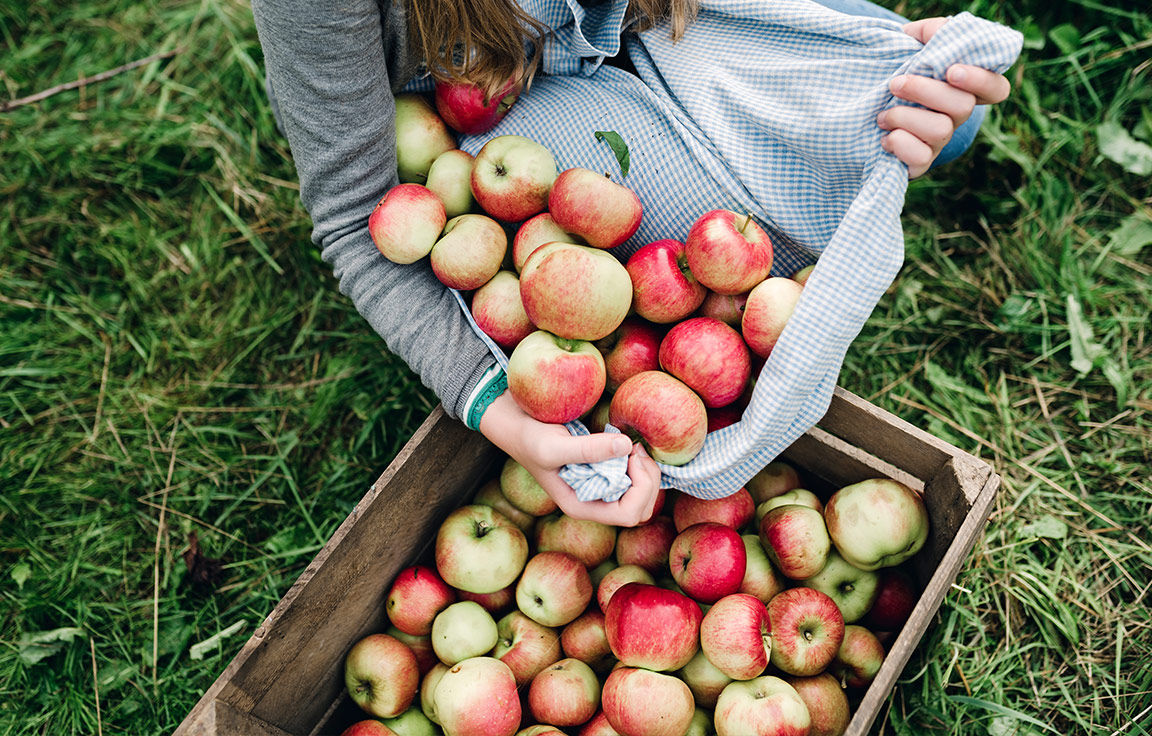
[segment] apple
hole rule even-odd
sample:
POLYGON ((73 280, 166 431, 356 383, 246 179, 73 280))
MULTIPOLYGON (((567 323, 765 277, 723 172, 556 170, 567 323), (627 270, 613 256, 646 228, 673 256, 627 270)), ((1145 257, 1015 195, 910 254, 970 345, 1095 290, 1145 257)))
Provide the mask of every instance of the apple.
POLYGON ((757 523, 761 521, 768 511, 776 507, 795 504, 807 506, 823 514, 823 503, 814 492, 801 488, 796 488, 772 497, 757 506, 755 512, 757 523))
POLYGON ((385 602, 385 609, 391 623, 405 633, 416 635, 426 635, 430 633, 432 621, 439 612, 455 601, 456 597, 454 592, 433 569, 422 565, 416 565, 404 569, 394 579, 385 602))
POLYGON ((393 626, 389 626, 384 633, 398 640, 408 646, 416 658, 419 674, 422 678, 431 668, 440 662, 432 647, 430 635, 414 635, 408 634, 393 626))
POLYGON ((656 515, 646 523, 628 528, 622 528, 618 530, 615 554, 617 564, 622 565, 639 565, 651 574, 667 569, 668 557, 672 542, 678 533, 672 519, 666 516, 656 515))
POLYGON ((747 297, 747 293, 732 295, 706 291, 706 295, 697 312, 697 316, 717 319, 736 329, 740 326, 747 297))
POLYGON ((815 264, 811 264, 800 269, 793 273, 790 278, 804 286, 806 285, 811 274, 815 267, 815 264))
POLYGON ((474 593, 493 593, 513 583, 523 570, 528 554, 528 544, 524 533, 511 521, 490 506, 472 504, 459 507, 450 513, 440 525, 435 542, 435 562, 437 570, 445 582, 457 589, 474 593))
POLYGON ((429 720, 436 724, 441 724, 436 712, 434 695, 436 687, 443 676, 449 669, 448 665, 438 662, 435 666, 424 675, 419 688, 420 706, 422 711, 429 720))
POLYGON ((502 466, 499 478, 499 487, 506 499, 517 509, 534 517, 544 516, 557 510, 557 505, 528 470, 512 457, 508 457, 502 466))
POLYGON ((575 244, 586 244, 582 239, 563 230, 555 221, 550 213, 543 212, 530 218, 519 225, 514 236, 512 250, 514 266, 517 272, 522 271, 525 262, 530 254, 539 247, 550 242, 563 242, 575 244))
POLYGON ((677 670, 685 665, 697 651, 699 639, 698 633, 702 614, 698 605, 684 594, 654 585, 632 582, 621 587, 612 595, 605 613, 605 631, 612 652, 623 665, 661 671, 677 670))
POLYGON ((879 576, 876 572, 861 570, 848 563, 833 549, 829 554, 825 566, 813 576, 801 581, 801 585, 817 589, 831 597, 838 605, 846 624, 858 621, 871 609, 878 593, 879 576))
POLYGON ((519 280, 516 274, 507 270, 500 270, 487 282, 479 287, 473 295, 470 307, 472 315, 478 327, 505 351, 511 352, 521 340, 536 329, 524 310, 519 291, 519 280))
POLYGON ((744 534, 740 536, 744 543, 746 554, 746 569, 738 592, 753 595, 766 604, 773 597, 786 587, 785 582, 773 566, 762 546, 758 535, 752 534, 744 534))
POLYGON ((535 724, 517 732, 515 736, 564 736, 566 735, 557 728, 548 724, 535 724))
POLYGON ((435 193, 420 184, 400 184, 388 191, 375 207, 369 217, 368 224, 369 233, 379 252, 388 260, 400 264, 408 264, 419 260, 430 253, 439 238, 446 223, 445 207, 435 193))
POLYGON ((875 632, 896 632, 903 626, 914 609, 918 599, 918 592, 910 576, 904 570, 897 568, 885 568, 877 571, 879 575, 876 597, 871 608, 861 622, 875 632))
POLYGON ((345 656, 344 667, 345 684, 350 697, 362 710, 377 717, 386 718, 397 716, 410 706, 416 695, 419 685, 419 672, 416 657, 408 646, 387 634, 378 633, 366 636, 355 643, 345 656))
POLYGON ((723 322, 707 317, 695 317, 680 322, 671 328, 660 344, 659 361, 662 369, 681 380, 698 394, 706 407, 712 408, 725 406, 734 402, 744 393, 751 373, 751 364, 748 349, 738 332, 723 322))
POLYGON ((585 612, 564 627, 560 637, 560 643, 565 655, 582 661, 599 672, 615 661, 608 643, 605 628, 605 615, 599 610, 589 607, 585 612))
POLYGON ((921 496, 906 485, 890 479, 871 479, 844 487, 834 493, 825 506, 824 516, 832 542, 846 561, 860 569, 871 570, 898 565, 911 557, 922 548, 927 539, 929 528, 929 517, 921 496))
POLYGON ((610 398, 605 398, 608 389, 588 412, 581 416, 580 420, 591 433, 601 433, 605 431, 608 423, 608 415, 610 404, 610 398))
POLYGON ((742 419, 743 407, 738 403, 724 406, 707 409, 708 419, 708 432, 710 433, 737 423, 742 419))
POLYGON ((497 626, 490 613, 474 601, 460 601, 450 605, 438 614, 433 621, 431 636, 433 649, 440 660, 450 666, 469 658, 479 656, 490 652, 498 641, 497 626))
POLYGON ((695 707, 693 716, 688 728, 683 736, 712 736, 714 732, 712 721, 707 711, 695 707))
POLYGON ((536 550, 541 551, 556 551, 565 552, 573 556, 587 568, 593 568, 612 557, 617 535, 617 527, 595 521, 578 519, 558 512, 539 518, 536 523, 535 532, 536 550))
POLYGON ((690 661, 677 671, 676 675, 688 685, 698 706, 708 708, 714 708, 718 697, 728 683, 732 682, 732 678, 716 667, 708 658, 705 652, 701 648, 690 661))
POLYGON ((689 268, 699 281, 716 293, 734 295, 745 293, 769 276, 773 258, 772 244, 768 235, 749 214, 741 215, 728 210, 719 209, 707 212, 693 223, 686 240, 686 256, 689 268))
POLYGON ((634 191, 595 171, 580 167, 573 167, 559 173, 548 196, 548 210, 559 227, 582 238, 592 247, 603 249, 613 248, 627 241, 639 228, 643 211, 642 203, 634 191))
POLYGON ((768 665, 772 642, 770 623, 765 604, 753 595, 734 593, 717 600, 704 615, 700 630, 700 646, 708 658, 721 672, 735 680, 749 680, 762 674, 768 665))
POLYGON ((492 657, 473 657, 455 665, 440 677, 433 696, 437 715, 446 733, 452 736, 513 736, 519 728, 522 712, 514 676, 506 664, 492 657))
POLYGON ((562 727, 580 725, 591 719, 600 705, 600 684, 595 673, 587 664, 577 658, 566 658, 547 667, 534 677, 529 688, 528 699, 533 717, 539 722, 562 727))
POLYGON ((577 736, 622 736, 612 726, 603 710, 599 710, 577 733, 577 736))
POLYGON ((782 277, 771 277, 756 285, 748 295, 741 323, 741 333, 750 349, 761 357, 767 358, 770 354, 790 318, 803 291, 803 287, 793 280, 782 277))
POLYGON ((773 638, 770 662, 784 673, 801 676, 808 676, 820 673, 832 662, 843 640, 845 626, 839 609, 830 597, 812 588, 798 587, 784 590, 772 599, 767 605, 773 638))
POLYGON ((464 214, 447 221, 442 234, 430 252, 430 261, 433 272, 440 281, 450 288, 465 291, 477 289, 485 284, 500 270, 507 248, 507 237, 501 225, 491 218, 480 214, 464 214))
POLYGON ((382 722, 377 720, 364 720, 352 724, 347 728, 341 732, 341 736, 398 736, 397 733, 382 722))
POLYGON ((516 599, 519 610, 535 621, 545 626, 558 627, 570 623, 582 613, 592 598, 592 584, 586 568, 575 557, 563 552, 545 551, 536 553, 526 564, 516 588, 516 599))
POLYGON ((641 441, 652 458, 658 462, 670 465, 683 465, 696 456, 703 447, 707 430, 707 413, 703 402, 695 392, 680 380, 662 371, 644 371, 625 380, 612 397, 609 412, 610 423, 635 440, 641 441))
POLYGON ((497 624, 498 640, 492 651, 492 655, 510 667, 518 686, 526 685, 541 670, 562 658, 561 644, 555 630, 536 622, 517 609, 501 618, 497 624))
POLYGON ((884 647, 875 634, 863 626, 851 624, 845 626, 843 641, 836 655, 828 669, 845 687, 856 689, 867 687, 873 681, 883 662, 885 655, 884 647))
POLYGON ((471 189, 471 174, 474 158, 471 154, 459 149, 451 149, 440 154, 432 163, 428 171, 425 186, 439 197, 445 208, 447 217, 452 218, 469 212, 473 209, 474 201, 471 189))
POLYGON ((679 322, 694 312, 704 302, 707 289, 697 281, 688 267, 684 243, 671 239, 662 239, 644 245, 628 259, 625 266, 631 279, 633 288, 633 309, 637 315, 652 322, 664 324, 679 322))
POLYGON ((552 241, 535 249, 525 261, 520 278, 521 296, 525 310, 534 324, 563 338, 593 341, 602 339, 619 327, 629 312, 632 296, 631 281, 623 265, 609 253, 587 246, 552 241))
POLYGON ((826 672, 817 675, 806 677, 786 676, 782 678, 795 689, 807 707, 811 718, 809 736, 843 736, 849 723, 851 715, 849 702, 844 690, 834 676, 826 672))
POLYGON ((478 603, 495 618, 502 616, 515 606, 515 583, 493 593, 480 594, 463 591, 456 591, 460 600, 468 600, 478 603))
POLYGON ((744 488, 739 488, 733 494, 717 499, 704 499, 681 493, 675 499, 673 505, 673 519, 678 533, 689 527, 698 523, 709 522, 719 523, 738 531, 753 518, 754 506, 750 493, 744 488))
POLYGON ((560 424, 576 420, 593 408, 603 393, 606 379, 603 358, 591 342, 564 338, 538 329, 521 340, 510 356, 506 372, 510 392, 520 409, 540 422, 560 424))
POLYGON ((808 736, 811 719, 806 705, 794 688, 779 677, 768 675, 745 681, 736 681, 728 685, 720 695, 713 716, 713 723, 717 736, 808 736))
POLYGON ((632 564, 618 566, 606 574, 596 588, 596 599, 599 607, 602 612, 606 611, 611 597, 619 588, 628 583, 636 582, 654 585, 656 581, 645 568, 632 564))
POLYGON ((403 93, 395 96, 394 120, 396 139, 396 155, 398 174, 401 182, 423 184, 426 180, 431 164, 443 152, 457 148, 455 138, 432 106, 422 95, 415 93, 403 93))
POLYGON ((607 378, 606 383, 607 390, 614 391, 626 380, 637 373, 659 369, 659 349, 663 334, 656 326, 635 317, 628 317, 608 336, 596 342, 604 357, 607 378))
POLYGON ((777 460, 770 462, 758 472, 745 484, 757 505, 761 504, 773 497, 802 486, 802 482, 795 468, 786 462, 777 460))
POLYGON ((493 508, 511 521, 526 534, 533 529, 536 517, 519 509, 508 500, 502 490, 498 479, 493 478, 483 484, 472 500, 472 504, 486 505, 493 508))
POLYGON ((397 736, 437 736, 443 732, 425 715, 419 706, 413 705, 400 715, 383 721, 384 725, 391 729, 388 733, 397 736))
POLYGON ((601 696, 604 711, 611 726, 623 736, 683 736, 690 725, 695 709, 691 691, 685 683, 674 676, 641 668, 621 667, 612 671, 605 680, 601 696))
POLYGON ((746 554, 743 540, 737 531, 727 526, 713 522, 703 522, 684 529, 673 541, 669 556, 669 564, 673 578, 689 597, 702 603, 712 604, 723 597, 737 592, 742 582, 746 567, 746 554))
POLYGON ((436 80, 434 98, 436 110, 447 126, 460 134, 477 135, 489 131, 504 117, 516 101, 523 88, 523 82, 515 77, 509 79, 492 94, 476 84, 458 80, 436 80))
POLYGON ((499 220, 507 222, 520 222, 545 210, 548 202, 548 195, 557 176, 556 162, 551 151, 536 141, 519 135, 500 135, 488 140, 474 158, 471 186, 475 200, 486 213, 499 220))
POLYGON ((825 565, 832 544, 822 514, 811 507, 798 504, 790 504, 771 509, 762 518, 759 525, 759 537, 767 555, 783 576, 795 580, 808 578, 819 572, 825 565))

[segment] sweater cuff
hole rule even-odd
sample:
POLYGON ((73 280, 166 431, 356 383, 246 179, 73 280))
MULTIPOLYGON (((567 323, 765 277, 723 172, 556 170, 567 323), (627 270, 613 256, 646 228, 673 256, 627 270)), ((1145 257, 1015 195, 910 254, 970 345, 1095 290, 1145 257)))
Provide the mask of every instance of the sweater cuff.
POLYGON ((485 373, 478 382, 466 402, 461 415, 466 425, 473 430, 479 430, 480 421, 484 413, 494 400, 504 393, 508 385, 506 373, 498 364, 493 364, 485 373))

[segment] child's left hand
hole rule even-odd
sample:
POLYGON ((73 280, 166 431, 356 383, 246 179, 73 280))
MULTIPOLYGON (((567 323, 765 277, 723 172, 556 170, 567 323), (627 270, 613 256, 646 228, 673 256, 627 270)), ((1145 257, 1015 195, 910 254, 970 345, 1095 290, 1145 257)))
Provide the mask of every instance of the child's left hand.
MULTIPOLYGON (((890 132, 882 141, 882 146, 908 166, 910 179, 925 173, 958 128, 966 121, 977 104, 996 104, 1007 98, 1011 86, 1006 77, 976 66, 956 64, 947 69, 945 81, 914 75, 898 76, 891 81, 890 89, 894 96, 924 107, 896 106, 881 112, 877 119, 879 127, 890 132)), ((932 18, 909 23, 902 28, 906 33, 925 44, 949 18, 932 18)))

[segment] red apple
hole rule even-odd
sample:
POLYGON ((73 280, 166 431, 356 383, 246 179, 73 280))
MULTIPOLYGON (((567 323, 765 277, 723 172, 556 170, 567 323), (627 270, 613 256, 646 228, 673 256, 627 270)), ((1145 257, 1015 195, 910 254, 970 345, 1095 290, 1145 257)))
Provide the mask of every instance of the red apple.
POLYGON ((592 408, 603 394, 606 379, 603 358, 591 342, 562 338, 540 329, 523 338, 510 356, 507 371, 509 390, 519 407, 540 422, 560 424, 575 420, 592 408))
POLYGON ((760 521, 759 534, 765 552, 776 567, 785 577, 795 580, 807 579, 819 572, 825 565, 832 544, 821 513, 810 507, 797 504, 790 504, 770 509, 760 521))
POLYGON ((612 726, 603 710, 599 710, 577 733, 577 736, 622 736, 612 726))
POLYGON ((566 658, 547 667, 534 677, 529 688, 528 699, 533 717, 540 722, 562 727, 580 725, 591 719, 599 707, 601 687, 595 673, 587 664, 576 658, 566 658))
POLYGON ((700 650, 690 661, 675 674, 689 686, 697 706, 708 708, 714 708, 719 695, 732 679, 713 664, 708 658, 704 651, 700 650))
POLYGON ((507 351, 512 351, 521 340, 536 329, 528 317, 521 301, 518 276, 511 271, 501 270, 474 292, 471 304, 471 312, 479 328, 502 348, 507 351))
POLYGON ((849 702, 843 689, 835 677, 827 672, 808 677, 785 676, 783 679, 795 689, 807 707, 811 718, 809 736, 843 736, 849 723, 851 715, 849 702))
POLYGON ((748 346, 758 355, 765 358, 769 356, 790 318, 803 291, 803 287, 791 279, 780 277, 771 277, 756 285, 748 295, 741 324, 741 333, 748 346))
POLYGON ((915 607, 919 595, 911 577, 904 570, 897 568, 885 568, 878 571, 879 576, 876 597, 871 608, 862 621, 870 630, 883 632, 895 632, 902 628, 915 607))
POLYGON ((786 582, 773 566, 766 553, 757 534, 744 534, 740 536, 745 544, 746 558, 746 565, 745 574, 740 586, 739 592, 753 595, 766 604, 773 597, 786 587, 786 582))
POLYGON ((750 376, 751 366, 748 349, 739 333, 721 321, 705 317, 697 317, 678 322, 667 334, 660 344, 659 359, 661 368, 684 382, 698 394, 706 407, 719 407, 733 403, 744 393, 750 376))
POLYGON ((525 262, 520 276, 521 296, 525 310, 535 325, 564 338, 594 341, 608 336, 619 326, 627 315, 631 304, 631 282, 623 265, 612 255, 594 248, 568 243, 552 242, 539 247, 531 253, 525 262))
POLYGON ((713 724, 718 736, 808 736, 811 720, 806 705, 794 688, 778 677, 772 676, 762 676, 752 680, 732 682, 720 695, 713 716, 713 724))
POLYGON ((443 152, 457 148, 455 138, 432 106, 422 95, 415 93, 403 93, 395 97, 394 120, 396 139, 396 155, 398 174, 401 182, 423 184, 426 180, 431 164, 443 152))
POLYGON ((414 654, 403 642, 385 634, 372 634, 359 640, 347 653, 344 664, 345 683, 350 697, 361 709, 374 716, 388 718, 398 715, 409 707, 416 695, 419 685, 418 665, 414 654))
POLYGON ((499 220, 507 222, 520 222, 546 209, 550 190, 557 176, 556 162, 550 150, 532 139, 516 135, 501 135, 490 139, 476 155, 473 166, 471 185, 474 199, 486 213, 499 220))
POLYGON ((497 624, 498 640, 491 654, 509 666, 519 687, 528 684, 538 672, 562 658, 561 643, 554 629, 536 622, 517 609, 505 615, 497 624))
POLYGON ((929 530, 929 517, 921 496, 906 485, 890 479, 872 479, 844 487, 834 493, 825 506, 824 516, 832 542, 846 561, 860 569, 871 570, 898 565, 918 552, 926 542, 929 530))
POLYGON ((612 596, 619 588, 628 583, 637 582, 654 585, 655 581, 650 573, 639 565, 629 564, 619 566, 606 573, 598 585, 596 591, 596 599, 601 612, 605 611, 612 596))
POLYGON ((855 625, 846 625, 844 633, 844 637, 840 647, 828 670, 833 675, 848 688, 858 689, 866 687, 873 681, 883 662, 885 655, 884 647, 875 634, 863 626, 855 625))
POLYGON ((558 226, 566 231, 580 236, 592 247, 603 249, 613 248, 627 241, 638 230, 642 217, 643 207, 639 198, 633 190, 612 180, 603 174, 581 167, 563 170, 557 177, 548 198, 548 210, 558 226))
POLYGON ((592 568, 611 558, 614 550, 617 533, 616 527, 595 521, 578 519, 559 512, 538 518, 534 534, 537 551, 557 551, 569 553, 588 568, 592 568))
POLYGON ((446 222, 444 206, 436 194, 419 184, 400 184, 390 190, 379 202, 369 216, 368 225, 369 232, 379 252, 390 261, 401 264, 413 263, 428 255, 439 238, 446 222))
POLYGON ((519 79, 510 78, 492 95, 477 85, 462 81, 436 80, 434 97, 436 109, 445 124, 457 132, 468 135, 477 135, 491 130, 507 113, 518 98, 523 86, 519 79))
POLYGON ((341 732, 341 736, 398 736, 398 734, 380 721, 374 720, 365 720, 354 723, 343 731, 341 732))
POLYGON ((747 297, 747 293, 732 295, 724 294, 708 291, 697 312, 697 316, 717 319, 727 324, 735 329, 739 330, 747 297))
POLYGON ((702 215, 693 225, 686 239, 686 255, 689 268, 699 281, 713 291, 722 294, 734 295, 748 292, 756 285, 768 277, 772 265, 773 251, 770 237, 748 214, 742 215, 726 210, 713 210, 702 215))
POLYGON ((611 424, 630 436, 643 442, 650 456, 658 462, 673 465, 683 465, 696 456, 703 446, 707 429, 706 409, 700 397, 681 381, 661 371, 644 371, 625 380, 612 397, 609 414, 611 424))
POLYGON ((384 633, 398 640, 408 646, 416 658, 419 673, 422 678, 433 667, 440 662, 433 649, 430 635, 414 635, 408 634, 393 626, 389 626, 384 633))
POLYGON ((708 421, 708 432, 710 433, 737 423, 741 421, 744 407, 737 403, 721 407, 711 408, 707 409, 708 421))
POLYGON ((430 251, 430 261, 433 272, 440 281, 450 288, 466 291, 477 289, 485 284, 500 270, 507 248, 507 237, 501 225, 491 218, 480 214, 464 214, 447 221, 441 236, 430 251))
POLYGON ((659 348, 663 335, 661 330, 654 325, 634 317, 625 319, 618 328, 608 336, 595 343, 604 355, 607 379, 606 386, 608 390, 614 391, 626 380, 637 373, 659 369, 659 348))
POLYGON ((496 510, 488 506, 474 504, 460 507, 449 514, 439 528, 435 543, 436 568, 444 581, 457 589, 475 593, 493 593, 511 584, 523 570, 528 553, 527 539, 519 528, 496 510))
POLYGON ((608 643, 605 628, 605 617, 602 612, 590 606, 583 614, 565 626, 561 633, 560 643, 565 655, 581 660, 597 671, 601 671, 615 661, 608 643))
POLYGON ((802 486, 802 482, 798 473, 794 467, 786 462, 777 460, 769 463, 748 481, 745 486, 752 495, 757 506, 773 497, 802 486))
POLYGON ((493 593, 480 594, 463 591, 457 591, 460 600, 466 600, 473 601, 479 604, 495 618, 500 617, 515 606, 515 584, 510 585, 493 593))
POLYGON ((740 593, 735 593, 724 597, 714 603, 703 617, 700 632, 701 648, 710 661, 724 674, 736 680, 749 680, 762 674, 768 665, 772 641, 769 617, 764 603, 754 596, 740 593))
POLYGON ((629 528, 621 528, 618 532, 615 554, 618 565, 639 565, 651 574, 667 569, 669 551, 677 533, 674 523, 670 517, 657 515, 644 524, 629 528))
POLYGON ((809 676, 822 672, 833 660, 843 640, 845 627, 842 616, 834 601, 826 595, 814 589, 800 587, 785 589, 768 603, 768 609, 773 640, 770 660, 773 665, 787 674, 809 676))
POLYGON ((490 657, 476 657, 460 662, 444 673, 436 686, 433 696, 437 716, 446 733, 456 736, 513 736, 519 728, 522 712, 515 680, 510 669, 500 660, 490 657))
POLYGON ((670 548, 669 561, 672 577, 688 596, 702 603, 714 603, 723 597, 737 592, 742 582, 746 567, 746 554, 742 538, 735 529, 713 522, 705 522, 688 527, 678 534, 670 548))
POLYGON ((672 671, 684 666, 697 651, 699 626, 702 616, 699 606, 685 595, 654 585, 634 582, 625 584, 614 593, 605 612, 605 630, 612 652, 623 665, 661 671, 672 671))
POLYGON ((517 509, 535 518, 557 511, 557 505, 535 478, 526 468, 512 457, 508 457, 502 466, 499 478, 499 487, 506 499, 517 509))
POLYGON ((688 268, 684 243, 669 238, 652 242, 638 249, 627 261, 626 268, 631 278, 633 289, 633 309, 637 315, 652 322, 664 324, 677 322, 686 318, 703 303, 707 289, 697 281, 688 268))
POLYGON ((514 266, 518 272, 522 270, 525 262, 530 254, 538 247, 551 242, 563 242, 575 244, 585 244, 582 239, 565 231, 556 224, 550 213, 543 212, 528 219, 519 226, 513 239, 513 245, 512 249, 514 266))
POLYGON ((433 619, 441 611, 457 599, 451 587, 447 585, 433 569, 422 565, 416 565, 404 569, 395 577, 386 599, 385 608, 390 622, 404 632, 413 635, 426 635, 430 633, 433 619))
POLYGON ((621 667, 612 671, 605 681, 602 693, 603 709, 611 726, 623 736, 683 736, 691 722, 695 708, 691 691, 685 683, 674 676, 639 668, 621 667))
POLYGON ((673 505, 673 519, 678 533, 689 527, 702 522, 714 522, 739 530, 752 519, 755 510, 750 493, 743 487, 730 495, 716 499, 703 499, 682 493, 677 496, 673 505))
POLYGON ((590 578, 586 568, 574 557, 565 552, 539 552, 529 559, 517 584, 516 599, 518 608, 530 618, 543 625, 553 627, 563 626, 578 617, 590 602, 593 592, 590 578))
POLYGON ((460 149, 451 149, 440 154, 432 163, 428 171, 425 186, 439 197, 445 208, 447 217, 452 218, 469 212, 473 209, 474 201, 471 189, 471 173, 474 159, 472 155, 460 149))

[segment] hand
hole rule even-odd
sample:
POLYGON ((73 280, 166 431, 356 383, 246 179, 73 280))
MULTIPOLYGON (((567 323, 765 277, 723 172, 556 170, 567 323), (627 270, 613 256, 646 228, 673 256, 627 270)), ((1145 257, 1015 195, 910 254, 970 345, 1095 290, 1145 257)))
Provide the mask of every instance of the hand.
POLYGON ((625 435, 603 433, 574 437, 563 426, 539 422, 524 412, 507 391, 488 407, 480 422, 480 432, 527 469, 567 516, 618 526, 635 526, 648 520, 653 514, 660 484, 660 469, 639 444, 635 445, 625 435), (568 464, 597 462, 625 455, 629 456, 627 472, 632 484, 620 499, 612 502, 598 501, 580 502, 574 491, 559 475, 559 469, 568 464))
MULTIPOLYGON (((895 97, 924 106, 923 108, 896 106, 881 112, 877 119, 880 128, 891 131, 882 141, 882 146, 908 166, 910 179, 922 175, 952 137, 958 127, 966 121, 977 104, 995 104, 1006 99, 1010 91, 1010 83, 1004 76, 976 66, 956 64, 946 69, 946 81, 915 75, 898 76, 891 81, 890 89, 895 97)), ((905 33, 925 44, 949 19, 931 18, 910 23, 902 27, 905 33)))

